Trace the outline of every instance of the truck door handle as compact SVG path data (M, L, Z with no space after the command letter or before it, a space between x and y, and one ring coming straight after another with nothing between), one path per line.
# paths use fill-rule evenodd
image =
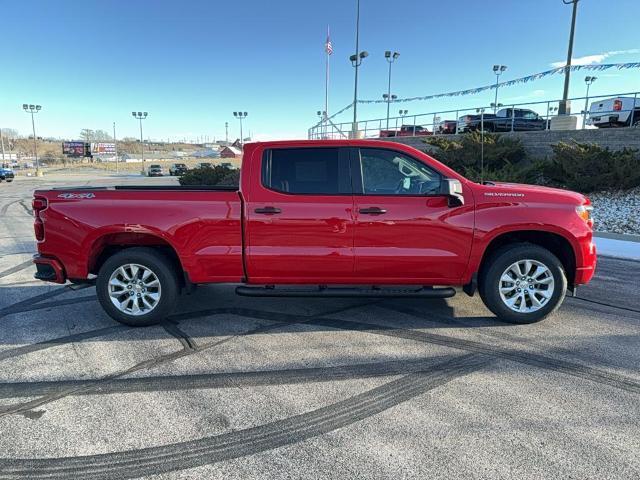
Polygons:
M367 208L359 209L359 213L363 214L372 215L378 215L383 214L387 212L387 211L388 210L377 207L370 207L372 208Z
M281 209L271 206L267 206L267 207L261 208L257 208L253 211L258 214L272 215L281 213Z

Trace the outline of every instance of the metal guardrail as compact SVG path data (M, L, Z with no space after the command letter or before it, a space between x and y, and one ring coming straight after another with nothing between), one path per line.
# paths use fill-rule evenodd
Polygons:
M546 128L528 129L533 130L551 129L554 119L561 117L577 116L576 129L584 129L591 126L591 116L599 117L609 115L619 115L630 112L630 126L640 123L640 92L623 93L583 97L576 97L569 99L572 105L580 105L584 102L583 108L577 113L558 115L560 99L499 105L495 110L511 109L511 117L501 117L511 123L510 129L500 131L524 131L528 128L520 128L518 119L515 115L514 109L529 109L537 113L540 119L546 120ZM395 116L388 119L388 131L397 133L385 136L414 136L452 134L463 133L464 129L459 119L466 115L480 115L494 113L493 106L480 107L439 111L410 115ZM381 138L381 132L387 130L387 117L359 121L355 130L352 122L335 123L330 120L326 122L323 121L308 129L308 139ZM632 108L594 112L589 111L590 105L599 100L611 99L620 97L633 98ZM398 135L399 129L404 125L408 125L413 129ZM483 123L489 127L493 122L489 119L485 119ZM447 129L443 129L442 121L449 124ZM478 124L474 129L480 129Z

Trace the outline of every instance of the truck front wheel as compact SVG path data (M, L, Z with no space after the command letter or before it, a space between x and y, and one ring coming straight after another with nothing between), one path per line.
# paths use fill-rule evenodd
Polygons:
M174 308L178 294L178 284L175 272L169 260L162 254L150 248L136 248L124 249L108 258L99 270L96 286L97 296L103 308L107 314L117 321L132 326L146 326L158 323L167 317Z
M520 243L503 247L492 255L482 273L479 283L479 290L482 300L489 309L501 319L507 322L521 324L532 323L542 320L555 311L561 304L566 294L567 284L566 276L561 262L548 250L537 245Z

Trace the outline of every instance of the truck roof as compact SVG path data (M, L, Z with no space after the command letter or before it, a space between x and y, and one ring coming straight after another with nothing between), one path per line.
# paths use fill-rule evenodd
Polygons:
M383 148L384 147L400 149L404 149L405 145L398 142L379 140L355 139L346 139L342 140L283 140L259 142L253 142L245 144L245 148L257 146L266 147L293 147L297 146L302 147L310 147L315 146L319 147L326 146L358 146Z

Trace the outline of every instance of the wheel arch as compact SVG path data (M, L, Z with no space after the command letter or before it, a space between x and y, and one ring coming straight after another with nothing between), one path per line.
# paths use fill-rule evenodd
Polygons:
M89 250L87 271L96 275L107 259L116 253L129 248L140 247L144 247L153 249L159 252L168 259L175 271L176 275L180 282L181 286L185 286L187 276L179 256L174 246L165 239L157 235L145 232L111 232L103 235L94 240Z
M486 247L481 258L478 270L478 277L482 279L482 275L490 262L492 256L503 246L518 243L528 243L537 245L548 250L558 258L564 268L567 279L569 285L573 285L575 279L576 265L576 257L574 249L570 241L565 237L560 234L548 231L532 230L516 230L502 233L493 238Z

